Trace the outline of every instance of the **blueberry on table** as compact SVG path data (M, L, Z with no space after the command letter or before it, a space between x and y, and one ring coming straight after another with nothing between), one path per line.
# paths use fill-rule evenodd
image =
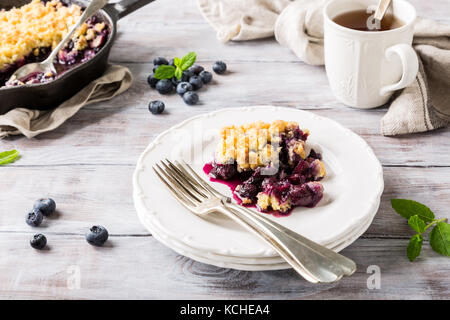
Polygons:
M203 82L200 76L192 76L189 80L189 82L192 86L194 90L198 90L199 89L203 86Z
M38 226L42 223L43 219L43 214L40 210L36 209L33 209L27 214L26 219L26 223L31 226L33 227L37 227Z
M195 92L191 91L187 91L183 96L183 100L186 104L190 105L194 105L198 103L199 99L198 95Z
M163 112L165 108L165 106L163 102L158 100L154 101L151 101L148 108L149 108L149 111L153 114L159 114Z
M154 77L154 73L153 73L148 76L147 81L150 86L150 87L155 88L157 83L158 83L159 79L158 79Z
M176 92L181 96L185 94L186 92L191 91L193 90L193 86L188 82L181 82L177 85L176 90Z
M34 248L39 250L43 249L46 245L47 244L47 240L45 236L42 234L36 234L31 238L30 243L30 245Z
M176 77L175 76L171 78L171 81L175 89L177 86L177 85L182 81L176 78L178 77Z
M183 81L188 81L190 78L191 77L195 75L193 71L189 69L185 70L183 73L183 77L186 79Z
M168 65L173 66L175 66L174 61L174 59L171 59L168 64Z
M201 66L196 64L192 66L187 70L191 70L195 75L198 75L205 69Z
M169 62L166 58L162 57L157 57L153 60L153 64L156 66L157 65L168 65L169 63Z
M90 233L89 231L86 235L86 239L89 244L97 246L101 246L105 243L109 236L108 232L105 227L101 226L94 226L90 228Z
M203 83L206 84L212 81L213 76L212 73L211 73L207 71L201 71L199 75Z
M227 65L222 61L216 61L213 65L213 71L218 74L224 74L227 69Z
M167 94L173 91L173 85L170 79L163 79L159 81L158 81L156 85L156 90L161 94Z
M44 216L48 216L54 213L56 209L56 204L54 200L50 198L41 198L43 199L38 199L34 204L33 208L39 210Z

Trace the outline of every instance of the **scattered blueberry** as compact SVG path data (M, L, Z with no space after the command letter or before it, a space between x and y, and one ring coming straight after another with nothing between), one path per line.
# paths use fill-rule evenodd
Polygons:
M161 94L167 94L173 91L173 85L170 79L163 79L159 81L158 81L156 85L156 87L157 91Z
M34 209L28 213L26 217L26 223L31 226L33 227L37 227L38 226L42 223L43 219L43 214L40 210L36 209Z
M198 95L194 92L192 91L188 91L184 94L183 95L183 99L186 104L190 105L194 105L198 103L199 99Z
M213 66L213 71L218 74L222 74L225 73L226 69L227 69L227 65L222 61L216 61Z
M192 91L193 90L193 86L188 82L180 82L177 86L176 90L179 95L181 96L188 91Z
M170 79L174 87L176 88L179 82L180 84L181 80L178 80L175 76Z
M189 69L188 69L183 72L183 76L185 76L186 80L183 81L188 81L190 77L194 76L195 75L193 71Z
M171 66L175 66L174 61L174 59L172 59L169 61L169 65Z
M194 90L198 90L199 89L203 86L203 82L200 76L198 76L194 75L195 76L190 77L189 82L192 86Z
M160 80L154 77L154 73L152 73L152 74L148 76L147 81L150 86L150 87L155 88L157 83Z
M163 57L157 57L153 60L153 64L156 66L157 65L168 65L169 63L167 59Z
M89 244L97 246L101 246L105 243L108 238L109 235L107 229L102 226L94 226L90 228L90 232L86 234L86 239Z
M202 66L196 64L192 66L187 70L191 70L195 75L199 75L204 69Z
M163 102L158 100L154 101L151 101L148 108L149 108L149 111L153 114L159 114L163 112L165 108L165 106Z
M201 71L199 75L203 83L206 84L212 81L213 76L211 75L213 74L207 71Z
M40 211L44 216L48 216L54 213L56 209L56 204L54 200L50 198L45 198L37 200L34 204L33 209L36 209Z
M46 245L47 244L47 240L45 236L42 234L35 234L30 241L30 245L34 248L39 250L43 249Z

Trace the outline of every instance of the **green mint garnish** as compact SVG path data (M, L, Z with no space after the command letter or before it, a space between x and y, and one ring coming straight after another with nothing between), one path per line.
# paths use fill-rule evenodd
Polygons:
M173 77L175 73L175 67L167 65L161 65L156 69L154 77L161 80L162 79L169 79Z
M412 200L400 199L391 199L392 206L396 212L408 220L412 215L418 215L423 221L428 222L432 222L435 217L432 211L426 206L418 202Z
M179 68L183 71L187 70L190 67L195 63L196 59L196 53L194 52L190 52L184 56L181 60Z
M410 241L407 248L407 256L410 261L414 261L420 254L423 242L423 235L429 228L433 227L433 228L429 235L429 239L430 245L435 252L445 256L450 256L450 224L446 223L447 218L441 219L435 219L434 213L426 206L416 201L404 199L391 199L392 206L397 213L408 220L408 223L411 227L417 233L411 237Z
M177 79L181 79L183 72L193 65L196 60L196 52L190 52L181 59L177 57L174 58L174 66L165 65L161 65L156 69L154 77L158 79L169 79L175 76Z
M408 220L408 223L411 227L413 229L418 233L422 233L425 232L426 225L424 221L417 215L413 215L415 216L411 216Z
M420 254L422 246L423 241L423 237L421 234L417 234L413 236L412 236L408 245L407 250L407 256L408 258L411 262L415 260Z
M430 244L434 251L442 255L450 256L450 224L443 222L437 222L436 226L434 227L429 236Z
M19 152L16 150L10 150L12 151L8 151L0 152L0 165L3 165L11 163L19 159L20 157Z

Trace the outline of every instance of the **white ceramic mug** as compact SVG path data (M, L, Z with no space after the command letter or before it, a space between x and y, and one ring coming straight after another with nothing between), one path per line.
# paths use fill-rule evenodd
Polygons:
M344 27L332 21L336 16L345 12L357 10L365 10L376 7L378 0L331 0L324 9L324 43L325 67L332 90L337 99L349 106L366 109L384 105L396 90L404 88L414 81L418 71L418 58L411 45L412 43L416 13L414 7L405 0L393 0L393 15L402 21L403 25L399 28L383 31L359 31Z

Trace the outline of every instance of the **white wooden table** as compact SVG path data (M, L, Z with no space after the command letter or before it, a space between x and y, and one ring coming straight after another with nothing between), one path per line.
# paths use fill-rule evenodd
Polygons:
M450 260L433 252L426 241L420 258L412 264L407 260L405 250L411 232L405 220L394 213L389 204L389 198L409 198L428 204L438 217L450 217L450 128L428 133L392 138L380 136L379 122L386 109L363 111L348 108L336 101L331 92L323 68L306 65L298 60L288 49L281 47L272 39L242 43L221 44L216 40L214 32L202 18L193 0L160 0L123 19L119 24L119 35L111 56L112 62L128 66L135 76L135 83L126 93L110 101L86 107L57 130L29 140L23 137L14 137L0 141L0 150L16 148L23 154L19 162L0 168L0 298L71 298L220 299L242 298L257 299L313 299L358 298L379 299L402 298L450 298ZM357 262L358 270L353 276L331 285L311 285L291 271L247 272L219 268L199 263L179 255L157 242L139 222L133 206L131 178L138 156L157 134L188 117L225 107L235 107L268 104L309 110L319 115L330 117L359 134L369 143L384 166L385 188L378 214L367 233L342 252ZM231 72L225 76L215 76L216 82L200 92L201 104L192 107L185 105L177 95L162 97L166 104L166 113L155 117L147 109L148 102L161 97L147 86L146 79L152 68L152 61L155 56L180 56L190 51L197 51L201 65L210 66L214 60L225 60ZM35 200L48 195L57 200L58 214L35 230L25 225L24 216ZM419 15L450 23L448 0L413 0ZM95 248L85 243L84 234L94 224L106 225L111 235L107 247ZM29 239L36 232L47 234L50 250L36 251L29 246ZM368 268L375 264L381 269L381 288L372 290L367 288Z

